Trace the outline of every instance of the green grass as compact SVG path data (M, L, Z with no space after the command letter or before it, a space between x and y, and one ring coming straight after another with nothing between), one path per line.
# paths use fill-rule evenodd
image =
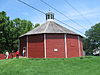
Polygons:
M26 58L16 59L0 60L0 75L100 75L100 57L84 57L84 59L76 58L70 58L64 59L66 58L52 59L54 58L48 59L32 59Z

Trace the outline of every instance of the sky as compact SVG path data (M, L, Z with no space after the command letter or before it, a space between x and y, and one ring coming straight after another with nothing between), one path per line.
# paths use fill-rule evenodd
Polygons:
M100 0L65 0L67 1L82 14L86 19L85 19L70 6L63 0L42 0L46 2L56 9L64 14L70 18L71 20L62 15L42 2L39 0L21 0L36 8L46 13L50 11L49 10L55 14L55 18L69 25L73 28L70 28L70 27L55 20L55 22L75 32L82 35L83 36L85 35L81 34L86 32L85 31L91 28L91 26L96 25L94 24L100 23ZM45 15L25 5L16 0L0 0L0 12L3 11L7 12L7 16L9 16L11 20L16 19L14 18L19 18L29 20L34 24L38 23L41 24L45 22L46 22L46 20ZM74 27L76 29L80 31L80 32L79 32L73 29ZM71 21L72 20L74 21L77 22L78 24L75 23ZM88 21L86 20L87 18L88 20ZM83 33L79 33L81 32L82 32Z

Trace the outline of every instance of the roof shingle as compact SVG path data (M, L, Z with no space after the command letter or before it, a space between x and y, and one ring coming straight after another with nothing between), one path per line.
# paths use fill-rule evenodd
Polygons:
M60 25L53 21L48 21L38 27L28 32L23 35L19 36L21 37L27 35L37 34L48 33L62 33L73 34L80 35L78 34L77 34L74 32Z

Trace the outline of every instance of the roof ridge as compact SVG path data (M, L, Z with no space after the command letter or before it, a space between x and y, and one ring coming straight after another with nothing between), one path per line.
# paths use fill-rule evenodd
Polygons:
M55 32L54 26L55 25L51 24L54 32ZM52 23L52 22L51 21L51 23Z
M62 25L58 25L56 22L56 25L60 30L64 32L65 31L61 29L63 28L59 27L60 26ZM54 23L55 23L55 22L54 21Z
M45 29L44 32L45 33L49 25L48 23L50 22L46 22L46 24L47 24Z
M57 26L59 26L72 32L76 34L75 32L59 24L58 24L55 22ZM62 31L67 32L65 30Z

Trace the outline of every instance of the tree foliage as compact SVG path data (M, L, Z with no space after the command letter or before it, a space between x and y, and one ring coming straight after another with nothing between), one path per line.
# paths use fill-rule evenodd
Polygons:
M92 53L93 49L100 47L100 23L96 24L95 25L91 27L92 28L87 31L86 32L85 34L87 38L85 38L83 42L84 42L84 48L88 54L91 53Z
M12 50L17 50L18 48L18 40L19 36L20 36L25 33L29 31L35 27L39 26L39 24L34 25L30 22L32 21L22 20L19 18L13 19L15 20L10 20L8 16L7 18L6 12L2 11L1 13L0 11L0 50L7 50L11 51Z
M34 26L35 29L37 27L41 25L38 23L37 22Z

